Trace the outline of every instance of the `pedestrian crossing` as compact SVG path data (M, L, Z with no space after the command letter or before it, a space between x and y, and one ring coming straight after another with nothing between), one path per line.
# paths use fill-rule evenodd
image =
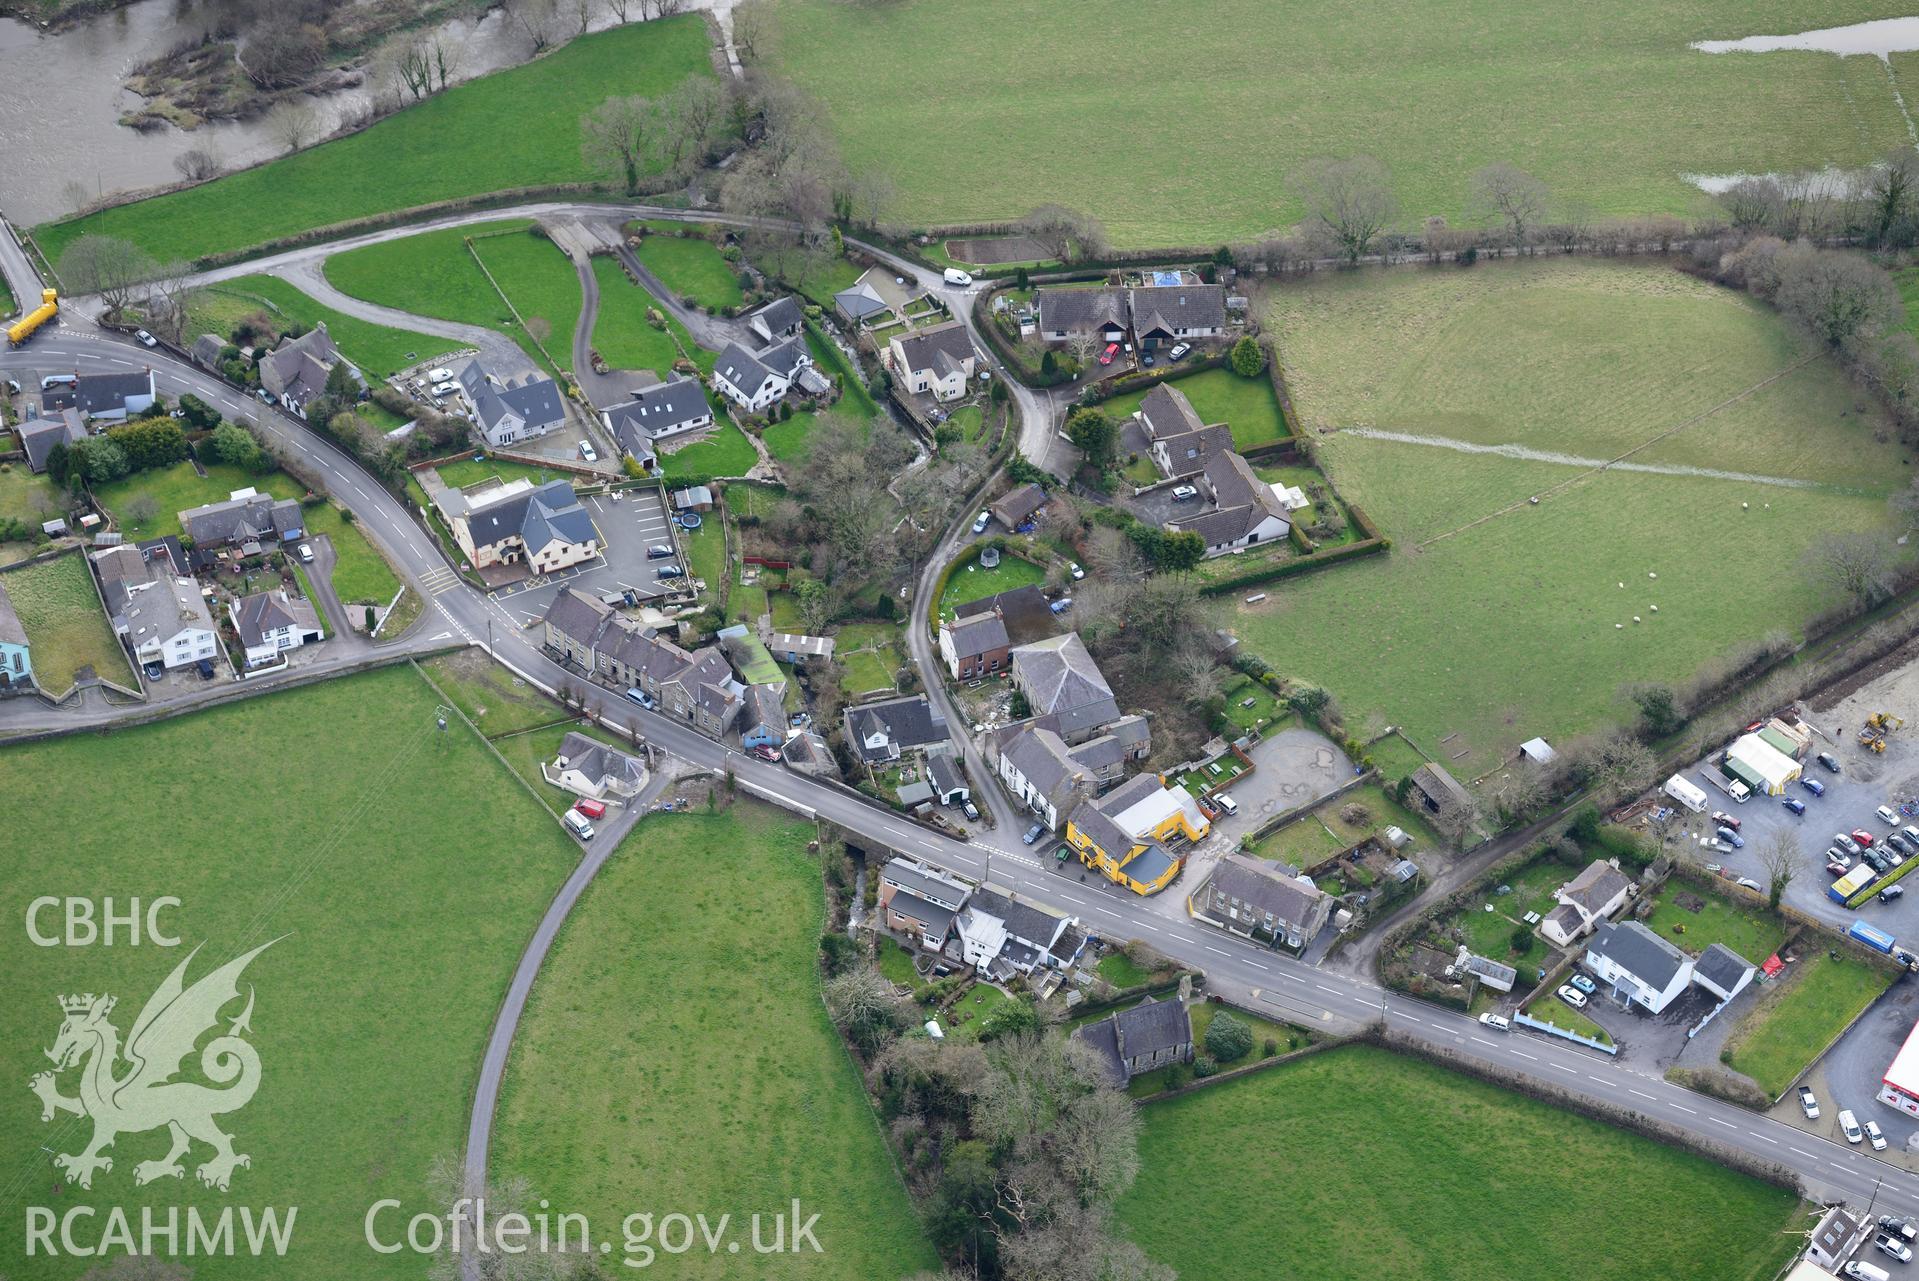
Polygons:
M429 595L438 596L462 586L462 581L456 573L447 567L440 566L429 570L421 575L421 586Z

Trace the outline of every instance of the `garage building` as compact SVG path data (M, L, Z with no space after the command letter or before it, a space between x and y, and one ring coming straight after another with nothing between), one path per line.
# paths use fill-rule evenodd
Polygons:
M1754 790L1777 796L1783 794L1786 787L1800 777L1800 764L1756 734L1745 734L1727 750L1726 769Z

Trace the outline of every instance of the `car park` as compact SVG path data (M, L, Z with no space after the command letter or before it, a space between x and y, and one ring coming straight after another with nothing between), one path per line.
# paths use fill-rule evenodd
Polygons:
M646 551L646 556L648 560L668 559L674 554L671 546L664 544L656 544L648 547Z
M1838 1115L1838 1124L1843 1136L1847 1142L1855 1144L1861 1142L1863 1138L1863 1132L1851 1110L1843 1108Z
M139 329L135 331L135 336L137 340L147 347L152 348L157 346L157 341L154 336L144 329Z
M1484 1012L1479 1017L1479 1022L1484 1026L1494 1030L1506 1031L1510 1030L1511 1023L1507 1018L1491 1012Z
M1814 1092L1802 1084L1797 1090L1799 1103L1806 1120L1817 1120L1821 1115L1819 1106Z
M1864 1128L1867 1140L1873 1150L1877 1151L1886 1150L1888 1142L1876 1121L1869 1120L1864 1123Z
M1782 806L1797 816L1803 816L1806 812L1806 805L1796 798L1782 798Z
M658 578L665 579L684 577L684 571L682 567L674 563L659 565L655 571Z
M1878 1227L1890 1235L1894 1235L1908 1242L1919 1240L1919 1229L1911 1221L1891 1215L1881 1215L1878 1220Z
M1898 817L1894 811L1885 805L1881 805L1875 809L1875 815L1883 822L1892 827L1898 827Z
M1595 992L1596 986L1590 978L1582 974L1573 974L1569 980L1570 984L1582 992L1590 995Z
M1731 829L1722 826L1716 829L1715 834L1718 839L1729 844L1735 849L1744 848L1744 838Z
M1862 852L1861 858L1878 873L1885 873L1891 865L1887 857L1878 849L1870 849Z
M1871 833L1863 829L1853 829L1850 834L1854 841L1863 848L1868 848L1872 846L1877 838Z
M1832 773L1838 773L1841 769L1839 761L1832 753L1823 752L1816 755L1817 762Z
M1029 827L1022 837L1023 844L1030 846L1035 843L1046 829L1044 824L1036 822Z
M1825 785L1818 780L1810 778L1801 778L1799 781L1802 787L1816 797L1822 797L1825 792Z
M1575 988L1569 985L1561 985L1556 994L1563 1002L1575 1009L1583 1009L1587 1002L1587 997Z
M1875 1238L1874 1245L1883 1253L1903 1263L1910 1262L1913 1256L1912 1248L1903 1241L1888 1234L1882 1233Z
M990 511L980 511L972 526L972 531L975 535L984 533L991 519Z
M1714 810L1709 814L1714 823L1738 831L1742 829L1742 823L1738 818L1724 811Z

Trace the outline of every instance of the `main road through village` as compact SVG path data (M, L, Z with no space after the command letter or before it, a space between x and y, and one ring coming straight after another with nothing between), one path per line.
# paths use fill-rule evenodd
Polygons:
M1430 1047L1613 1109L1638 1113L1658 1124L1794 1171L1811 1197L1919 1213L1919 1177L1848 1146L1640 1073L1597 1053L1531 1033L1490 1031L1471 1018L1386 992L1368 978L1319 968L1043 865L1014 837L1018 826L1004 822L972 842L947 838L864 798L725 747L677 721L641 709L559 665L504 607L459 579L413 513L331 443L183 361L94 326L72 313L26 348L0 353L0 376L69 369L108 371L154 367L162 395L192 392L231 417L249 416L348 507L428 605L407 646L461 643L483 647L506 668L551 693L564 684L582 691L589 712L610 726L636 730L661 749L703 768L731 772L749 794L843 828L861 842L994 884L1078 917L1087 929L1111 940L1137 939L1205 974L1209 988L1279 1020L1345 1032L1376 1024ZM91 703L72 711L16 701L0 721L0 739L24 733L104 727L136 710ZM477 1093L467 1155L470 1187L480 1185L506 1044L490 1044ZM39 281L9 234L0 228L0 266L18 298L38 298ZM1053 436L1049 403L1028 394L1019 397L1027 434ZM527 949L535 968L565 912L550 912ZM485 211L487 219L550 213L550 206ZM963 291L951 292L957 315L967 316ZM249 263L249 271L272 270L279 258ZM604 205L563 210L605 216Z

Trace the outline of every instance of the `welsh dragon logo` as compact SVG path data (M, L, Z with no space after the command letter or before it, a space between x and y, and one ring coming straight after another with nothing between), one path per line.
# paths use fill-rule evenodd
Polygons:
M220 1129L214 1118L246 1106L258 1088L261 1068L258 1053L243 1037L249 1028L255 998L249 985L245 1006L224 1034L213 1037L200 1052L201 1073L221 1088L173 1079L202 1036L220 1022L220 1010L239 997L238 980L245 967L277 938L240 956L186 987L183 978L199 947L190 952L146 1002L122 1046L118 1030L109 1019L117 1000L109 995L72 995L59 998L64 1018L53 1048L45 1052L56 1067L33 1076L29 1086L42 1102L42 1122L64 1112L93 1119L93 1137L81 1153L55 1155L55 1164L81 1188L90 1188L95 1171L112 1172L113 1160L102 1154L118 1137L166 1126L172 1146L163 1159L140 1161L134 1171L136 1184L185 1175L181 1161L196 1140L213 1148L213 1156L195 1170L200 1183L226 1191L235 1167L252 1165L249 1156L234 1151L232 1137ZM80 1066L77 1096L59 1094L57 1074Z

